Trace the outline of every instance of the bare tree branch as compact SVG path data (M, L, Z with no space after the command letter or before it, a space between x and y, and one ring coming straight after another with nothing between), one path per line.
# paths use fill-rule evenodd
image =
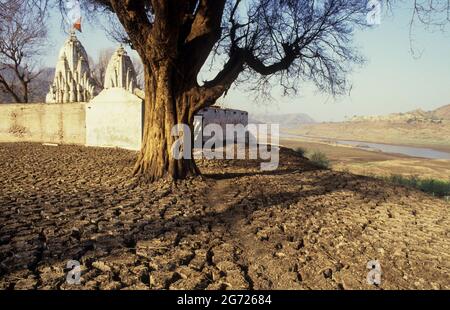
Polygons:
M5 18L1 20L0 25L0 88L11 95L16 102L28 102L30 97L30 92L29 85L41 72L35 68L35 59L42 51L43 44L47 37L47 30L44 21L45 15L42 14L41 8L31 3L11 0L2 3L1 11Z

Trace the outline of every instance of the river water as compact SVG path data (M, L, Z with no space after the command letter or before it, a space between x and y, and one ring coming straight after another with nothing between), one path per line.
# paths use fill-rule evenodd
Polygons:
M438 151L433 149L427 148L406 146L400 145L395 145L379 143L375 143L359 141L345 140L341 140L325 138L318 138L301 135L280 133L280 138L292 138L312 140L310 141L313 142L318 140L323 141L330 141L335 143L339 145L345 145L352 146L356 148L363 149L371 151L377 151L385 153L400 154L408 156L425 158L432 159L445 159L450 160L450 152Z

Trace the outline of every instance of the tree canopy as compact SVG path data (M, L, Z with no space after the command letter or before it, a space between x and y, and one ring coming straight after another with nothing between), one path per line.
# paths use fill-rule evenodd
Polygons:
M270 79L280 82L286 91L290 90L295 91L300 81L307 80L313 81L321 90L337 94L344 92L348 86L346 75L354 63L359 63L363 60L356 52L352 45L352 38L355 27L366 27L367 1L355 0L346 1L342 0L321 1L303 0L240 0L228 1L224 0L176 1L117 1L95 0L82 2L82 7L89 12L113 13L125 31L119 39L130 44L144 58L155 59L159 56L142 51L153 50L155 54L161 45L175 58L183 60L177 66L187 80L197 80L197 76L209 56L222 55L218 59L222 63L227 58L222 68L214 79L201 84L198 89L205 99L202 105L212 102L223 94L242 72L241 77L251 77L251 82L257 87L263 88Z

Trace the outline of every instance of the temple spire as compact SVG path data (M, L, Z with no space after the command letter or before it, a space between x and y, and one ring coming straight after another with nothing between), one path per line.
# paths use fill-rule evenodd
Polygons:
M133 94L137 85L135 69L131 60L122 44L118 48L112 56L105 73L105 80L104 85L105 89L114 88L118 87L125 89Z
M57 64L55 70L55 75L54 80L50 87L50 90L46 97L46 102L49 103L86 102L93 98L97 93L94 81L91 77L91 73L88 62L88 57L84 48L76 36L74 28L69 32L69 37L60 51Z

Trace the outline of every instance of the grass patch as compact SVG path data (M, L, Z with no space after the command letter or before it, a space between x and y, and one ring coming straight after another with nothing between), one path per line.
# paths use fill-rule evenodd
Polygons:
M383 177L384 180L395 184L411 187L415 188L427 193L431 194L435 196L442 197L446 198L447 200L450 195L450 180L448 181L441 180L435 179L422 179L415 176L392 175L388 177Z
M297 147L295 150L295 152L299 153L302 157L305 157L306 152L307 152L305 148L301 147Z
M315 151L309 156L308 156L310 161L317 167L325 169L330 169L331 167L331 163L330 161L324 153L319 151Z

